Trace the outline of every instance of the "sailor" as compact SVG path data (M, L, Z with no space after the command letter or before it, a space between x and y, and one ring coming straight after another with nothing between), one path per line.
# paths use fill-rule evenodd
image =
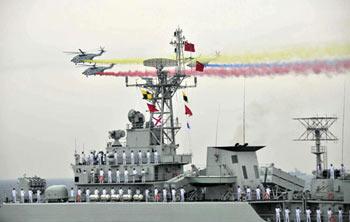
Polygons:
M163 202L167 202L167 191L165 187L163 189Z
M114 159L115 165L118 165L118 155L117 151L114 151Z
M118 168L116 171L116 182L119 183L120 183L120 172Z
M93 165L94 165L94 155L92 151L90 154L90 164Z
M84 183L86 179L88 179L87 173L85 169L83 171L83 175Z
M12 193L12 197L13 203L16 203L17 192L15 188L13 188Z
M122 157L123 165L126 165L126 154L124 150L123 149Z
M154 160L155 164L158 164L159 162L159 158L157 150L155 150L154 155Z
M38 189L36 193L37 199L37 203L40 203L41 201L41 191Z
M118 191L119 195L122 201L122 197L124 192L121 186Z
M317 222L321 222L321 215L322 213L319 207L317 207L316 214L316 216Z
M330 207L327 212L328 222L331 222L332 214L333 213Z
M330 173L330 179L335 179L335 175L334 168L333 164L330 164L329 175Z
M171 192L172 196L172 202L176 202L176 192L175 188L172 188Z
M343 222L343 212L341 207L339 207L338 210L338 222Z
M345 173L346 171L343 163L342 165L341 163L340 174L343 179L345 177Z
M139 195L141 194L140 190L137 186L136 190L136 194Z
M115 195L115 190L113 186L111 189L111 196L114 195Z
M185 189L182 187L180 190L180 201L183 202L185 201Z
M285 213L284 211L285 218L284 221L287 222L291 221L289 219L289 217L290 211L288 207L286 207L285 211L284 209Z
M81 196L82 192L80 188L78 188L77 195L77 202L81 202Z
M279 206L276 208L275 209L275 215L276 213L275 217L276 215L276 220L274 221L279 222L281 222L280 215L281 210Z
M265 194L264 199L269 200L271 199L271 190L268 186L265 191Z
M90 191L88 187L85 192L86 200L86 202L90 202Z
M260 186L258 186L255 191L256 191L256 200L260 200L261 198L261 191L259 187Z
M299 207L297 207L295 211L296 218L296 222L300 222L301 220L301 211Z
M33 192L30 188L28 191L28 195L29 203L33 203Z
M148 202L149 202L149 189L145 189L145 201Z
M132 149L131 151L130 158L131 162L131 165L134 165L135 163L134 153Z
M145 176L146 173L144 169L141 170L142 183L145 183L146 179L146 174Z
M72 186L70 192L70 196L71 200L75 200L74 201L76 200L75 194L75 192Z
M155 187L154 192L154 199L157 203L159 200L158 190L157 187Z
M103 188L102 193L102 195L106 196L107 194L107 192L105 188Z
M128 183L128 170L129 169L125 168L124 173L124 183Z
M249 186L247 186L246 191L247 196L247 200L251 200L251 190Z
M23 189L22 187L20 191L21 203L24 203L24 199L25 193Z
M137 171L134 167L133 169L133 173L132 178L134 184L136 179L137 173Z
M307 208L306 211L306 222L311 222L311 212L310 208Z
M237 200L240 201L241 201L241 195L242 191L240 186L237 186Z
M130 187L128 187L127 194L130 196L132 196L132 191Z
M95 172L93 168L92 168L90 172L90 183L94 183L95 181Z
M75 160L75 165L80 165L80 155L76 153L74 154Z
M104 183L104 172L102 168L101 168L99 172L99 182L100 184Z
M112 183L112 172L110 168L108 171L108 183Z
M147 164L150 164L151 162L151 155L149 150L147 150L146 156L147 160Z
M99 190L96 188L95 187L94 194L94 195L98 197L99 195Z
M139 152L139 157L138 155L139 164L142 164L142 153L140 149Z
M97 155L98 163L98 165L102 165L102 154L100 151Z

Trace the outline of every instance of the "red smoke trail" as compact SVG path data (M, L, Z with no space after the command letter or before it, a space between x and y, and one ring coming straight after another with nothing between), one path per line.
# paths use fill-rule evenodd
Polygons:
M252 76L261 76L280 75L284 75L292 73L297 74L304 74L306 75L312 73L316 74L325 73L341 73L345 72L350 71L350 60L340 60L338 61L321 61L293 63L277 64L261 64L243 67L210 68L205 68L203 72L199 72L192 70L185 70L185 74L193 76L204 76L227 77ZM115 76L144 77L151 77L156 75L156 71L129 71L127 72L108 72L98 73L98 75ZM174 70L170 70L170 74L174 74Z

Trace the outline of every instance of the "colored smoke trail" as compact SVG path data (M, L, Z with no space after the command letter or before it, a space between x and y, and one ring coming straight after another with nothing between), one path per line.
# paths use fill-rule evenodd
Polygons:
M212 64L213 68L205 68L203 72L198 72L194 70L185 70L185 75L198 76L228 77L253 76L285 75L293 73L296 74L303 74L305 75L313 73L315 74L326 73L324 74L332 73L334 74L339 73L350 72L350 59L347 60L331 60L302 62L280 63L271 63L249 64ZM130 71L126 72L108 72L98 73L98 75L110 76L114 76L121 77L119 76L140 77L151 77L156 75L156 71ZM174 70L170 70L170 74L174 74Z

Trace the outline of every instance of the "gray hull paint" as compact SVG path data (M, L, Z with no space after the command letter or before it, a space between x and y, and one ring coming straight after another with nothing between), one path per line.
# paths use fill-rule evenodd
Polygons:
M195 221L206 222L237 222L241 221L250 222L263 222L251 206L247 203L219 202L186 202L184 203L72 203L32 204L5 204L0 207L0 221L3 222L91 222L161 222L191 222Z

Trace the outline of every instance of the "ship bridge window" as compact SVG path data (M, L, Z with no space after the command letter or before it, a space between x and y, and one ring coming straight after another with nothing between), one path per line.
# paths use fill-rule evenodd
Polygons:
M248 179L247 171L246 170L246 166L243 165L242 168L243 175L244 179Z
M258 166L254 165L254 170L256 179L259 179L259 173Z
M234 164L238 163L238 159L237 155L232 155L231 157L233 165Z

